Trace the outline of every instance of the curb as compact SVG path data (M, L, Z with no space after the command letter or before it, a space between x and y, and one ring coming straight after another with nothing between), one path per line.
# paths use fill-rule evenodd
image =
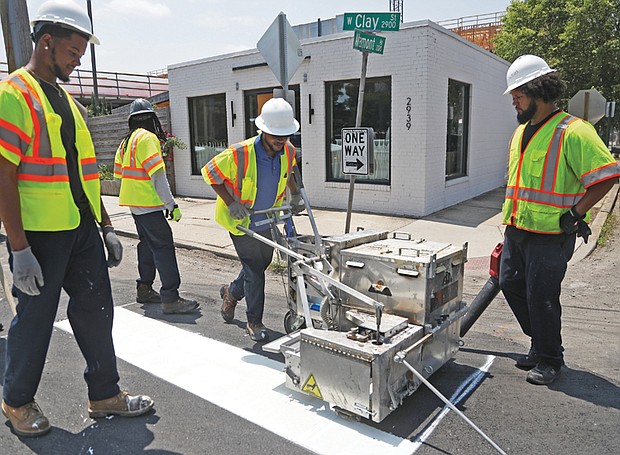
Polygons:
M620 190L620 183L616 183L603 199L595 205L601 207L591 224L592 234L588 244L582 243L576 250L569 263L574 263L586 258L594 251L603 226L608 217L613 210Z
M238 260L238 256L236 254L227 252L225 249L203 244L198 245L189 243L181 242L177 242L175 239L174 244L175 248L180 248L188 250L199 250L206 251L216 256L226 258L224 259ZM122 229L115 228L116 234L125 237L134 239L138 239L137 233L130 231Z

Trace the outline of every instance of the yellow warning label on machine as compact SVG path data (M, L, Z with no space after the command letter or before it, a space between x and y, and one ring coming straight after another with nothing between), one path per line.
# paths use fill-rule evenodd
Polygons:
M308 394L318 398L322 400L323 398L321 394L320 390L313 375L314 374L311 374L306 381L302 388L302 391Z

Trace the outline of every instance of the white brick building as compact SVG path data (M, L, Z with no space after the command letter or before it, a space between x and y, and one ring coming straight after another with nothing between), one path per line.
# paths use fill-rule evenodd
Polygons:
M498 187L504 183L508 141L517 121L509 96L503 96L508 62L428 20L401 25L401 31L383 34L386 38L384 55L369 54L363 125L376 128L376 173L367 181L357 178L353 210L421 217ZM204 161L227 143L235 143L256 134L251 122L262 104L279 83L259 52L255 49L169 66L169 82L172 131L190 146L187 150L177 151L175 157L176 190L178 195L215 198L215 194L200 176L199 169ZM301 123L302 167L305 186L313 206L346 210L349 190L348 178L339 172L339 127L351 125L351 95L358 92L344 90L360 82L362 53L353 49L353 32L344 32L301 41L305 59L290 81L290 88L296 91L296 116Z

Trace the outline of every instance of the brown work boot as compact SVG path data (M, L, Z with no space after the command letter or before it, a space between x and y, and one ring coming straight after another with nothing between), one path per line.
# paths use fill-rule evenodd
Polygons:
M253 341L262 342L269 340L269 335L265 326L261 323L254 323L248 322L246 326L246 332L250 337Z
M94 401L88 400L88 407L89 417L94 419L108 416L109 415L116 415L126 417L132 417L141 415L147 412L153 407L154 403L150 397L145 395L130 396L127 392L121 391L116 395L107 399Z
M185 299L179 296L175 302L167 303L162 303L163 314L183 314L192 313L196 311L199 307L199 305L196 301L192 300Z
M157 292L149 285L143 284L139 284L137 290L137 295L136 299L137 303L149 304L152 303L161 303L161 298L158 292Z
M236 306L238 302L236 299L234 299L230 293L228 285L223 285L220 290L220 294L223 301L221 309L221 314L223 318L226 322L231 322L234 318L234 314Z
M37 403L33 401L22 406L15 408L8 405L2 400L1 408L4 415L8 418L15 433L20 436L25 437L34 437L41 436L49 432L51 428L49 421L43 414Z

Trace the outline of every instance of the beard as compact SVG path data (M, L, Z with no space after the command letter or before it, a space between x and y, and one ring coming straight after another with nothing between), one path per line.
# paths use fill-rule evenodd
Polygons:
M66 83L70 81L70 79L68 75L63 74L61 69L57 63L56 56L55 48L52 48L51 53L53 68L54 75L63 82Z
M534 101L533 99L532 99L528 108L524 111L520 113L517 113L517 119L519 123L520 124L524 124L531 120L536 113L537 111L537 105Z

